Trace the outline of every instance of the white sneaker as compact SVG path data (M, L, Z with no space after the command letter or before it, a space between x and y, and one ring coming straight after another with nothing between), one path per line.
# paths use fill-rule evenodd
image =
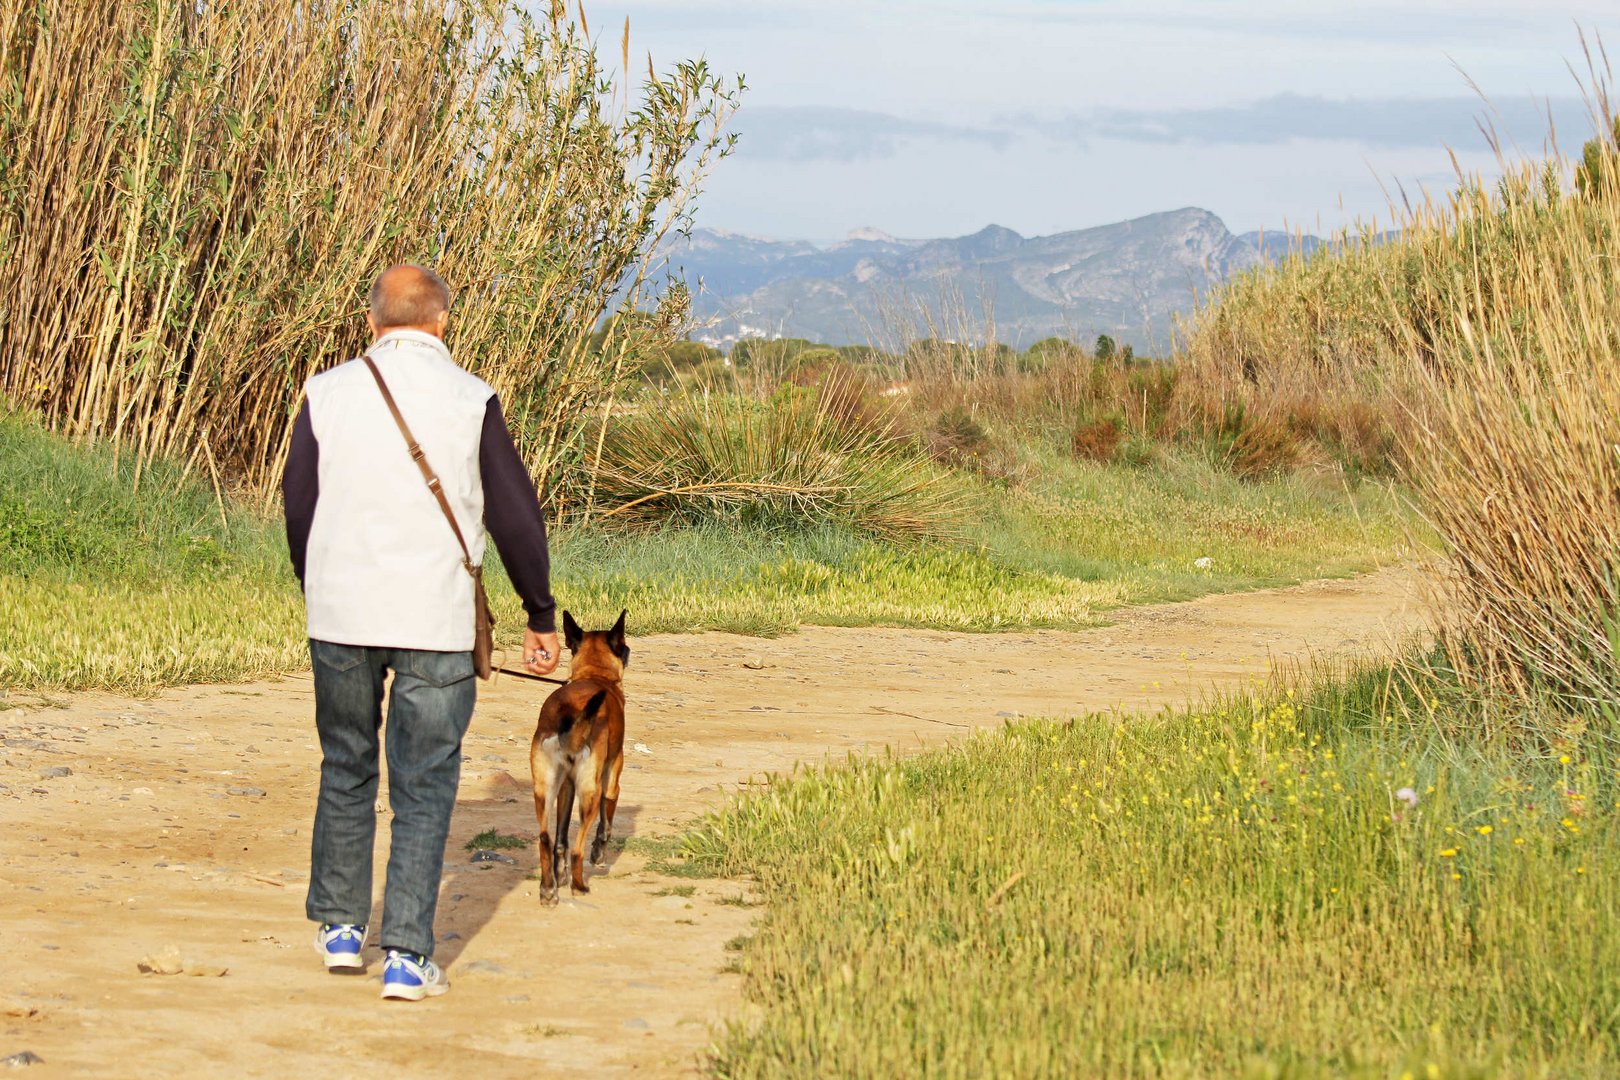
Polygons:
M389 949L384 965L382 998L417 1001L429 996L442 995L449 990L449 982L443 972L431 959L409 951Z
M363 971L365 964L361 952L366 934L366 927L362 925L346 924L322 924L317 931L314 944L316 952L322 955L327 971Z

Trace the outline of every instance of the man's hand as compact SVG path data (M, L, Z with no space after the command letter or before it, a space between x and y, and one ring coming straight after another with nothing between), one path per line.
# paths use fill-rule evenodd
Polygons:
M526 628L523 643L523 656L526 669L533 674L546 675L557 669L560 657L560 649L557 634L553 632L543 634Z

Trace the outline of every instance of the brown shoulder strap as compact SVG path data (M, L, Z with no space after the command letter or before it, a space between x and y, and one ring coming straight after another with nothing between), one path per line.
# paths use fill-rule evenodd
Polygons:
M443 490L441 482L425 457L425 453L413 436L377 366L369 355L362 355L362 359L375 379L385 403L406 441L411 458L416 464L450 526L463 553L464 567L470 575L476 576L479 569L471 560L470 551Z

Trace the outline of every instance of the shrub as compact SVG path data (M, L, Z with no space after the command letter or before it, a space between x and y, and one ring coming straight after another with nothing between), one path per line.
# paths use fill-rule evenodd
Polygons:
M869 535L897 541L954 537L960 494L908 441L851 419L845 385L832 381L820 387L784 387L763 402L739 393L681 392L652 399L630 414L614 418L606 430L594 481L595 501L600 518L636 524L726 522L792 529L829 523L849 525Z
M1111 462L1117 459L1121 445L1125 437L1123 425L1117 417L1109 416L1086 423L1075 430L1072 437L1072 451L1080 459L1096 462Z

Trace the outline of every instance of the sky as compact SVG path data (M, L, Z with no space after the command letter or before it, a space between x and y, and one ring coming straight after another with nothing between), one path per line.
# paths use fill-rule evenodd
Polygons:
M1509 156L1545 156L1551 115L1559 149L1575 152L1593 130L1581 30L1592 48L1607 30L1620 47L1620 13L1613 4L1578 0L1379 0L1351 5L1279 0L581 0L592 30L611 54L628 16L633 65L703 57L718 71L746 75L748 90L730 128L740 134L738 151L713 171L698 209L697 224L756 236L831 241L861 227L916 238L966 235L994 223L1030 236L1088 227L1190 205L1213 210L1236 232L1285 228L1324 233L1354 222L1388 221L1390 202L1455 187L1455 165L1491 178L1499 168L1480 121L1494 125Z

